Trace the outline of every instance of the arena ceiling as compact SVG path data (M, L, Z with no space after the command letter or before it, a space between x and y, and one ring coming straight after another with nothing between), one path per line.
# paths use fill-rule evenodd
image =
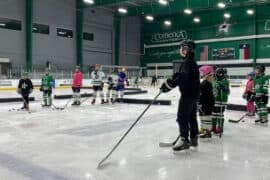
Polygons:
M266 3L270 3L270 0L93 0L94 4L83 3L85 8L89 8L103 7L108 8L116 12L121 7L128 9L126 16L140 16L148 14L157 15L163 15L175 13L179 13L183 12L187 8L192 9L192 11L197 11L210 10L221 9L218 7L218 3L223 3L227 6L223 9L227 8L257 5Z

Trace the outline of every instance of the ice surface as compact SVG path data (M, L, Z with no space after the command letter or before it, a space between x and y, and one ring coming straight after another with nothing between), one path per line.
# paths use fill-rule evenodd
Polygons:
M253 123L253 119L248 119L238 124L225 123L225 132L223 138L214 137L210 140L201 140L198 150L191 150L175 155L170 148L158 148L159 141L171 141L178 135L178 129L175 122L179 94L177 89L172 92L161 95L160 99L169 99L173 101L173 106L164 106L154 105L144 116L119 147L105 163L105 167L99 170L96 169L98 163L111 149L147 105L130 105L126 104L100 105L99 100L95 106L90 105L90 99L80 107L69 107L63 111L59 111L48 109L42 109L39 101L31 103L31 108L37 112L29 114L25 112L17 111L8 112L12 108L19 108L22 104L16 103L0 104L0 179L7 180L104 180L230 180L238 179L247 180L270 180L270 147L269 140L270 134L269 127L258 126ZM149 89L149 93L126 97L147 98L152 98L158 93L158 89ZM240 102L242 89L232 89L231 101ZM236 119L245 112L226 111L226 119L231 118ZM55 100L54 103L58 106L63 106L67 100ZM38 100L42 97L39 92L35 92ZM69 93L68 89L58 93ZM6 96L13 94L6 92Z

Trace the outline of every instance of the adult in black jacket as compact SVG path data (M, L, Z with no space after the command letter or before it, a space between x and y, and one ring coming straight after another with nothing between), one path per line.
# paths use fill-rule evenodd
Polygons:
M27 77L28 75L25 71L22 75L22 77L19 81L17 92L21 95L22 95L23 101L23 105L22 109L30 110L29 109L29 96L33 91L33 85L31 80Z
M172 79L168 79L164 82L160 88L162 92L168 92L178 85L181 93L181 97L179 103L177 116L177 120L179 127L180 133L180 137L174 144L173 151L180 151L185 149L189 149L190 145L195 147L198 146L198 128L196 112L197 110L197 103L199 95L200 80L198 67L196 62L194 53L195 49L195 43L190 40L183 40L180 45L180 54L183 59L183 62L180 67L178 72L173 75Z

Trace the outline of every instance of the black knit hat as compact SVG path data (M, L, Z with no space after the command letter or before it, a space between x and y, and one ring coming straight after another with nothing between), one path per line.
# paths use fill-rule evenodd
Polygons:
M187 40L189 39L181 41L180 46L180 48L182 48L188 51L189 52L194 52L194 51L196 47L195 42L191 40Z

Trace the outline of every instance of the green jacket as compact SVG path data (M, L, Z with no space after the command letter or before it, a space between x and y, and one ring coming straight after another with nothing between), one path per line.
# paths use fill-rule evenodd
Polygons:
M262 75L260 76L256 76L254 79L254 91L256 95L268 95L268 91L269 83L270 76Z
M228 97L230 93L230 89L229 82L227 79L222 79L224 80L216 81L213 83L213 91L215 92L213 92L215 99L215 103L218 104L220 103L225 104L228 102Z
M54 79L52 75L44 75L42 78L41 86L43 90L51 90L53 86L53 83Z

